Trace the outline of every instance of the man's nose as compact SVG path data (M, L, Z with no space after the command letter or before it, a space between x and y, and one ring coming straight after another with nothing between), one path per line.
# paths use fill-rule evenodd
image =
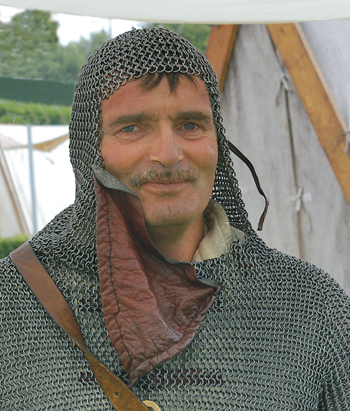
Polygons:
M156 131L153 141L153 145L150 152L150 161L153 162L159 163L166 167L171 167L182 161L183 157L184 157L182 149L180 146L180 138L171 127L163 127Z

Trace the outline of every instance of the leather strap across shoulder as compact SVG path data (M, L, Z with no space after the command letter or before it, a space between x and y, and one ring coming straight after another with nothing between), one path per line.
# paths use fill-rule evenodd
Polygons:
M46 310L51 317L84 353L97 380L106 395L116 410L121 411L146 411L150 408L156 411L160 411L159 407L151 401L146 401L142 403L128 387L96 358L86 346L80 327L73 312L65 299L53 281L40 262L30 246L28 241L9 254L11 259L36 297Z

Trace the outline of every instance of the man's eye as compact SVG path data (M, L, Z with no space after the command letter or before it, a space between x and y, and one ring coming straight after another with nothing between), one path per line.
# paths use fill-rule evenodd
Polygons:
M130 125L128 126L127 126L123 128L122 129L123 132L128 132L126 133L136 131L137 126L135 125Z
M184 125L184 129L190 131L194 130L199 127L194 123L187 123Z

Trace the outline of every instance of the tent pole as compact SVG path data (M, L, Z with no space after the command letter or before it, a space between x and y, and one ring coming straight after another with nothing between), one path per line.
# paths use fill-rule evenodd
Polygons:
M220 92L222 92L233 47L237 31L238 25L219 25L217 26L212 26L208 41L205 55L207 59L212 66L217 76L219 84Z
M346 136L348 130L319 67L303 32L299 24L268 24L267 27L274 43L279 52L286 67L322 146L328 158L330 164L348 202L350 205L350 155L347 155L344 151Z
M34 236L37 232L37 215L36 196L35 183L34 166L33 155L32 132L32 126L28 124L27 127L28 150L29 162L30 189L31 193L32 215L33 226L32 229L32 233Z

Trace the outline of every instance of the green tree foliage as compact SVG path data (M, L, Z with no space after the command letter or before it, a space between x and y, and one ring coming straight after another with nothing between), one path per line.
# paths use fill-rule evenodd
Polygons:
M91 34L89 39L82 38L77 42L71 42L65 46L61 45L58 41L57 33L58 23L52 20L50 13L36 10L27 10L14 16L9 23L0 23L0 77L17 78L52 81L66 83L75 83L80 70L89 55L99 46L109 38L105 30ZM43 104L18 102L7 100L0 100L0 123L33 124L68 124L70 116L71 108L62 106L52 106Z
M0 77L35 79L71 83L75 82L80 69L92 51L108 39L108 34L104 31L92 33L90 39L81 38L79 42L72 42L65 46L59 44L57 34L58 22L51 20L51 13L35 10L27 10L14 16L9 23L0 23Z
M26 241L28 240L27 236L23 234L19 234L21 235L15 235L14 237L4 238L0 238L0 258L4 258L4 257L8 256L9 253L17 248Z
M100 45L109 38L105 30L91 34L89 39L82 38L77 42L71 42L65 46L61 45L58 40L57 33L58 23L52 19L49 12L34 10L27 10L15 15L9 23L0 23L0 77L35 79L68 83L75 83L80 69L90 54ZM210 25L198 24L146 24L143 26L160 26L176 32L187 39L204 53L205 51L210 31Z
M55 65L52 58L58 45L58 38L56 34L58 23L50 20L50 13L36 10L27 10L22 13L15 15L9 23L0 25L0 58L1 62L0 69L0 75L4 77L15 77L48 79L48 73Z
M211 27L210 25L202 24L170 24L150 23L146 23L144 27L162 27L175 32L188 40L204 54L205 52Z
M57 49L55 58L59 69L54 71L52 79L59 82L75 83L80 70L90 54L98 47L108 39L107 32L103 30L100 32L90 33L90 39L81 38L79 42L71 42L66 46L59 45Z
M6 100L0 100L0 123L9 124L15 123L16 124L25 124L42 125L49 124L53 125L68 124L70 119L71 109L70 107L45 105L36 103L25 103Z

